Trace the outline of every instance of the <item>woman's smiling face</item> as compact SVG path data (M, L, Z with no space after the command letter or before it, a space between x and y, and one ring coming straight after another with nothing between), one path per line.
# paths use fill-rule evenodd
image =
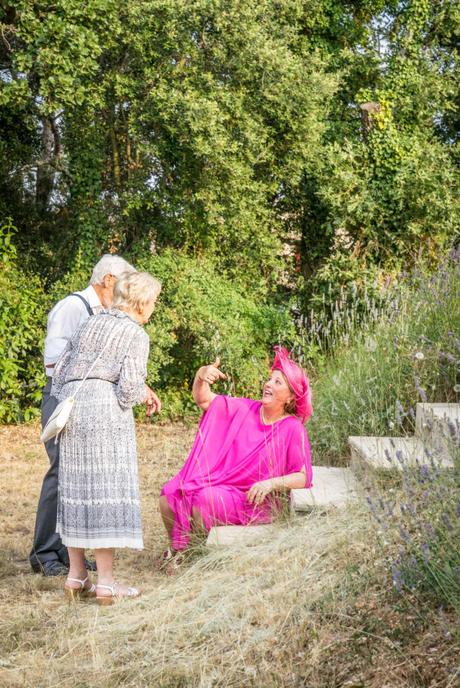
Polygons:
M271 373L269 378L263 387L262 402L263 406L275 410L284 410L286 404L293 399L293 394L284 376L280 370L274 369Z

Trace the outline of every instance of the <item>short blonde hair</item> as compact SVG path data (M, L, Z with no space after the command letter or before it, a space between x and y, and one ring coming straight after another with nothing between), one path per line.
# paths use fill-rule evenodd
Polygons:
M161 282L146 272L125 272L116 281L113 292L113 296L112 307L122 310L133 309L140 307L157 298L161 290Z

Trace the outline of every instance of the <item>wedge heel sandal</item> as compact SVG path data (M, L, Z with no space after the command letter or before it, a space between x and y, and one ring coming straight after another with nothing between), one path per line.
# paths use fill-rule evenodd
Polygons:
M96 589L96 603L102 606L109 606L126 599L134 599L140 597L140 591L133 587L127 587L127 593L123 594L120 594L120 586L116 583L111 586L109 585L97 584ZM109 595L97 595L97 589L108 590L111 594Z
M96 597L96 587L93 583L88 589L85 585L89 580L88 576L83 580L72 578L67 578L66 583L71 582L78 583L80 587L76 588L64 587L64 594L68 601L75 602Z

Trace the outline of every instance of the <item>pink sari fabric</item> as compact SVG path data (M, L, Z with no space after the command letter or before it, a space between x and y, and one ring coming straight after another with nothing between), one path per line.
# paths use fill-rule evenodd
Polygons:
M263 425L260 418L261 402L250 399L216 396L202 417L190 454L180 472L164 485L161 494L166 496L170 507L175 515L172 544L175 549L183 549L188 545L190 536L192 507L199 509L207 529L219 524L233 524L266 523L271 521L273 501L270 496L258 507L247 501L247 493L255 482L296 472L306 469L306 487L312 487L312 475L309 441L304 427L298 418L290 416L271 425Z

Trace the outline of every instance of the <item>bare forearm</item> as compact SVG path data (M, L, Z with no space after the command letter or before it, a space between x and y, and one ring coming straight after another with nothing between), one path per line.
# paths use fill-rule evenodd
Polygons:
M211 391L210 385L220 379L226 380L226 376L223 372L219 370L220 362L220 358L216 357L215 363L200 367L196 373L192 389L192 393L195 403L205 412L216 395L216 394Z
M195 402L202 410L206 410L209 406L215 396L216 396L211 390L210 384L204 380L200 376L200 369L196 373L193 385L192 392L193 398Z
M306 483L306 474L301 471L282 476L273 478L272 480L273 486L273 491L286 491L294 489L304 488Z
M257 505L262 503L266 496L272 492L287 491L293 489L304 488L306 481L306 474L302 471L301 471L257 482L253 484L247 494L248 501Z

